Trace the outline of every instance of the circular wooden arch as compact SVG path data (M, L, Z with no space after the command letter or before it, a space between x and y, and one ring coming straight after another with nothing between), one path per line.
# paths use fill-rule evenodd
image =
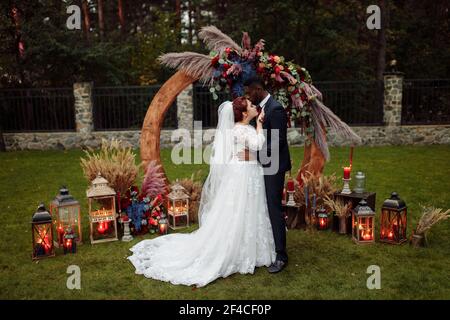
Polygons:
M163 122L166 113L177 97L179 93L199 79L188 76L185 72L179 70L173 76L164 83L155 96L150 104L146 114L142 128L140 143L141 160L145 171L149 162L154 160L160 165L165 176L165 174L160 155L160 135ZM297 179L302 185L301 174L307 171L313 174L318 175L322 174L325 162L325 160L322 153L313 139L309 139L313 142L305 146L304 155L301 165L297 173ZM169 183L168 179L165 180Z

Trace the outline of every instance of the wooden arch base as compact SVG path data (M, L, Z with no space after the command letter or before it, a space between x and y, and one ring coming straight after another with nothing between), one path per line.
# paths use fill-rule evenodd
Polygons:
M160 152L160 134L165 114L177 97L179 93L191 84L198 80L188 75L182 71L178 71L168 80L167 80L157 93L151 103L147 111L142 128L140 144L141 159L143 163L144 170L146 170L148 163L154 160L160 165L164 174L165 174L161 161ZM323 171L325 160L321 152L314 141L308 146L305 145L304 157L296 179L301 183L301 174L307 171L317 175L321 175Z

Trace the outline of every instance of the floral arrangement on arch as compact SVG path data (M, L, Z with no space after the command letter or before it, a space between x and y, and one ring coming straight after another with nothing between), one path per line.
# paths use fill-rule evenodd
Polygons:
M252 76L258 76L262 79L269 90L279 102L283 105L287 112L289 119L295 121L300 124L303 131L309 134L313 134L313 129L311 125L311 105L309 101L316 98L322 99L321 93L312 84L311 76L307 70L291 61L287 61L283 56L268 53L264 51L265 42L262 38L252 48L250 38L247 33L244 33L242 42L243 50L241 53L231 47L227 47L223 52L210 51L211 63L214 69L212 80L210 84L210 91L213 95L214 100L218 99L217 93L225 91L232 93L233 97L244 95L242 84L245 79ZM256 70L256 74L251 71Z
M299 125L303 133L307 135L306 143L310 143L313 138L327 161L330 157L326 137L326 127L330 128L342 137L355 143L360 143L361 139L354 131L322 103L322 94L312 83L312 79L306 69L278 55L266 52L264 40L260 40L252 47L249 35L244 31L241 46L214 26L202 27L199 36L210 51L209 55L193 52L167 53L158 58L159 62L171 68L176 68L183 71L191 77L202 81L204 85L209 85L213 98L218 99L218 93L225 91L230 92L233 98L244 95L244 84L251 78L258 77L264 81L268 89L285 108L289 119ZM287 121L290 126L291 121Z

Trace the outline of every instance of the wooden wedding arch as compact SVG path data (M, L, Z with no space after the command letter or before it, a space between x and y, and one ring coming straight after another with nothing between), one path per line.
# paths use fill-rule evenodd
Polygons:
M154 160L156 163L161 164L162 171L165 174L160 155L160 135L163 122L166 113L177 97L186 87L199 80L187 74L183 70L179 70L170 78L166 81L157 93L149 106L143 123L140 141L140 145L141 159L143 163L144 170L146 170L148 163ZM297 172L297 179L302 185L301 174L307 171L315 175L321 175L325 164L325 159L314 139L310 139L311 143L307 145L305 143L304 156L301 165ZM169 182L166 176L167 184Z

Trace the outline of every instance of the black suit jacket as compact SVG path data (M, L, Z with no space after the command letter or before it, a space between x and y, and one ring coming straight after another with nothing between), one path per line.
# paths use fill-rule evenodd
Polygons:
M263 127L266 140L261 151L258 154L258 158L261 162L265 155L269 156L272 159L278 158L279 167L276 173L282 173L291 170L291 162L287 137L287 121L288 121L286 112L282 105L272 97L271 95L264 108L265 115ZM272 129L277 129L279 134L278 139L272 140ZM271 165L271 161L266 164L262 161L262 165L266 168ZM275 150L278 145L278 154L273 154L272 150Z

